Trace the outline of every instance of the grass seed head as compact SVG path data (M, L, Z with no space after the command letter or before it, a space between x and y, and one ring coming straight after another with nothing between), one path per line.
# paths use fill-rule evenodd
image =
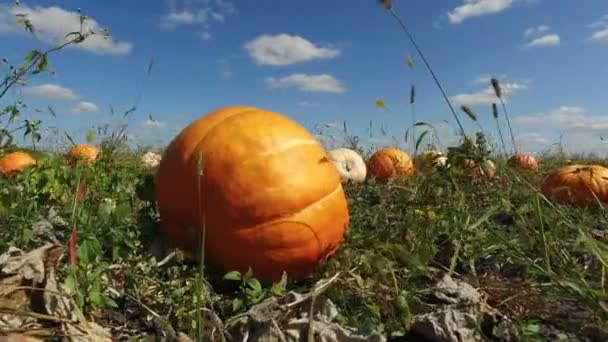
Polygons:
M491 84L497 97L501 98L502 96L502 94L499 82L496 78L492 78L491 80Z

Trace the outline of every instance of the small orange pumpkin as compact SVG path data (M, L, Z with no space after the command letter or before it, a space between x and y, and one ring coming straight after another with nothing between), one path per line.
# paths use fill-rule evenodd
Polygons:
M596 201L596 197L602 202L608 202L608 168L598 165L586 165L575 164L563 166L559 168L547 176L542 184L541 191L546 197L558 203L573 204L584 204Z
M78 144L71 147L67 154L68 158L73 161L80 159L85 160L85 162L90 163L94 162L98 158L99 154L99 150L95 146L84 144Z
M246 272L250 266L255 277L264 282L277 281L285 270L291 278L301 278L310 275L321 261L334 253L342 241L350 220L347 203L338 172L320 143L305 128L281 114L247 106L231 106L214 111L188 125L169 144L159 164L155 180L155 190L161 221L161 232L173 245L187 252L196 252L200 239L200 217L204 213L206 233L205 253L208 261L226 271L235 270ZM203 167L202 176L197 175L198 165Z
M496 167L492 160L486 160L479 166L474 160L470 159L465 159L464 162L465 167L472 172L475 176L480 177L484 177L493 178L496 173Z
M404 151L397 148L385 147L375 152L368 160L368 173L379 182L384 182L392 178L405 178L415 174L415 167L413 162L409 155Z
M508 164L514 166L524 169L531 170L536 170L540 167L537 161L534 157L534 156L526 154L515 154L508 160Z
M36 165L36 160L29 154L25 152L19 151L15 151L0 157L0 172L6 175L11 175L16 173L23 172L26 168L31 166Z

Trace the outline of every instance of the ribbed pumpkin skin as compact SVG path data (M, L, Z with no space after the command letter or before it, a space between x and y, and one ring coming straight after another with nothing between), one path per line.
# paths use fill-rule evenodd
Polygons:
M536 170L540 167L537 161L533 156L525 154L515 154L509 159L508 164L514 166L529 170Z
M155 181L155 188L163 234L177 247L186 251L195 252L199 242L197 230L199 220L197 162L201 153L204 165L204 176L200 178L203 211L206 215L206 242L205 249L207 260L226 271L237 270L245 273L250 266L260 281L274 281L279 279L285 269L291 278L302 278L312 273L320 261L331 254L341 243L349 222L349 214L346 200L337 171L319 142L303 127L280 114L244 106L233 106L214 111L190 124L170 143L159 165Z
M415 169L413 161L405 151L395 148L386 147L375 152L368 160L368 174L380 182L384 182L391 178L398 178L409 177L415 173Z
M564 166L556 170L545 178L541 188L542 193L548 198L558 203L573 204L584 204L596 201L595 195L602 202L608 203L608 168L598 165L585 165L576 164Z
M77 159L82 159L89 163L93 162L97 159L99 154L99 150L94 146L83 144L79 144L73 146L67 153L68 158L73 161Z
M36 160L32 156L25 152L15 151L0 157L0 173L7 175L10 175L16 173L21 172L28 167L36 164Z

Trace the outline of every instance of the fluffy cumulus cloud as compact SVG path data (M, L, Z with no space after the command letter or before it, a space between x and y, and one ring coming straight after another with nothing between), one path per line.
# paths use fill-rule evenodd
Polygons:
M608 43L608 14L606 14L598 21L591 24L590 27L593 31L590 37L591 41L599 43Z
M328 74L316 74L318 75L303 74L297 73L299 74L293 74L280 78L271 77L266 79L266 85L270 88L294 88L302 91L309 92L343 93L345 90L344 86L335 78Z
M262 35L246 43L245 48L248 52L251 58L259 65L270 65L277 66L286 65L304 62L316 59L329 59L337 57L341 51L335 48L318 46L301 36L285 34L279 34L277 35Z
M464 93L449 96L450 101L451 101L458 105L465 105L469 106L482 105L490 105L499 101L496 96L494 91L490 83L491 76L487 75L481 75L476 79L476 83L486 83L485 87L474 92ZM516 92L527 90L528 86L525 82L521 82L509 80L503 77L499 78L503 98L506 100Z
M448 14L448 18L451 23L456 24L461 23L466 20L475 17L499 13L511 7L512 5L521 0L463 0L463 3L452 10Z
M36 86L27 86L22 88L23 95L27 96L36 97L41 97L60 100L73 100L79 97L71 90L67 88L54 84L43 84Z
M72 112L77 113L86 113L97 112L99 109L97 105L95 103L87 101L80 101L72 110Z
M532 135L524 136L521 144L532 147L534 143L543 144L548 147L559 142L561 137L562 148L567 152L572 153L593 153L604 155L608 152L608 146L607 142L608 134L608 117L604 115L590 115L583 107L575 106L562 106L549 112L535 113L516 116L512 120L518 129L529 127L534 127L538 129L543 129L547 131L544 135L539 133Z
M18 22L16 15L23 16L31 22L34 27L37 38L49 44L58 44L66 41L65 35L70 32L80 31L80 21L78 12L65 10L57 6L45 7L41 6L31 7L23 5L15 6L0 5L0 33L11 34L27 34L22 24ZM132 44L128 42L116 41L111 37L104 37L103 30L100 24L93 18L89 17L84 24L84 32L94 31L96 34L89 37L84 41L78 44L71 45L69 47L88 51L99 54L112 54L117 55L128 54L132 49Z
M561 38L558 34L551 32L551 28L546 25L542 25L537 27L530 27L524 31L524 37L528 40L525 46L528 47L538 47L545 46L543 47L559 46L561 42Z
M224 23L228 16L236 14L236 8L232 3L225 0L168 0L168 12L161 17L161 27L168 29L172 29L182 26L188 26L195 27L198 35L201 39L206 40L211 39L212 35L210 31L213 25L219 23Z

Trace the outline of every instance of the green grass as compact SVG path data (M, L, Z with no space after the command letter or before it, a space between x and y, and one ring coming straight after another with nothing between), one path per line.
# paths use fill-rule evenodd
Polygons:
M605 270L608 262L607 238L608 216L598 205L579 208L552 205L534 191L548 172L565 163L562 158L547 156L540 160L542 167L538 172L519 171L508 167L504 160L497 160L498 174L494 179L478 178L456 173L440 173L382 184L345 184L351 217L347 237L337 255L329 260L309 279L259 288L259 284L249 278L239 281L223 279L224 273L206 264L203 280L199 280L200 264L176 261L158 267L152 260L147 248L159 232L152 184L154 171L139 165L140 153L128 152L92 165L68 166L61 155L49 154L42 157L39 166L13 178L0 181L0 254L13 246L29 251L54 238L66 245L74 222L78 232L78 267L72 270L65 261L60 268L60 283L68 279L76 302L90 318L105 326L120 326L127 322L134 335L156 331L150 319L157 316L174 330L196 335L197 310L204 306L224 320L239 313L268 296L284 294L288 290L309 291L316 280L342 274L326 293L338 306L341 322L349 326L373 328L388 336L406 333L412 316L425 310L420 304L425 290L444 273L464 280L486 294L488 303L513 320L513 329L541 340L550 340L548 331L553 329L584 339L608 337L607 319ZM68 223L56 225L43 236L36 233L33 224L48 216L51 207ZM73 196L79 174L89 185L89 190L73 215ZM576 159L571 162L606 164L603 160ZM115 288L121 295L113 297L107 287Z

